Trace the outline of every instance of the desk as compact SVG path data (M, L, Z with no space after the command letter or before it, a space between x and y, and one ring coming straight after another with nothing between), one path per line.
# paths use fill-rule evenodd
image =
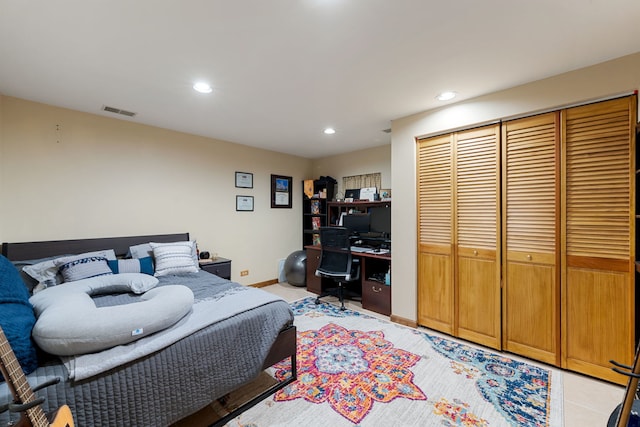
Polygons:
M386 315L391 315L391 286L374 280L369 280L374 274L385 273L390 270L391 264L391 254L361 253L352 252L352 256L361 260L360 284L362 293L362 308ZM314 276L319 263L321 250L321 245L305 246L307 258L306 265L306 286L308 291L318 294L325 288L335 286L334 282L330 279Z

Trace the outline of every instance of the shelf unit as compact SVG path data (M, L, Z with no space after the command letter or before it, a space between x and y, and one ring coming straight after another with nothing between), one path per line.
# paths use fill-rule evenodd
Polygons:
M304 181L302 182L303 200L303 218L302 220L303 228L302 239L303 247L308 245L319 244L319 228L328 225L328 211L327 204L333 198L335 185L332 181L322 180L314 180L314 188L313 197L309 198L304 192ZM319 197L319 194L326 194L326 197Z

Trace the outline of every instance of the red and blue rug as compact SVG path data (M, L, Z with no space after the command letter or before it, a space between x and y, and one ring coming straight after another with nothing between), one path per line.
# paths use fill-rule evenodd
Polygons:
M298 380L231 422L230 426L257 427L315 425L341 426L562 426L562 379L560 371L523 362L508 356L389 322L352 310L340 311L335 305L324 303L316 306L314 297L292 303L298 334ZM290 374L288 362L276 365L272 374L279 379Z

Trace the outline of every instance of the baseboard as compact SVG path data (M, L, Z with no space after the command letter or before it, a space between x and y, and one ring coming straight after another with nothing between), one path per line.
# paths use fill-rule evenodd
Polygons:
M418 325L416 321L398 316L393 314L390 316L390 320L395 323L414 328L417 328Z
M279 283L278 280L279 279L272 279L270 280L256 283L248 285L248 286L258 288L266 287L267 286Z

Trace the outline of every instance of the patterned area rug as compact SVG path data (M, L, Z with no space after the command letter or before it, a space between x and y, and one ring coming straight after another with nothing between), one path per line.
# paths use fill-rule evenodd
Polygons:
M506 356L375 318L356 311L340 311L336 306L326 303L315 306L315 298L311 297L292 303L298 334L298 380L235 419L227 425L245 427L300 426L555 426L563 426L562 403L562 376L559 370L543 368L518 361ZM290 373L289 362L276 365L272 373L278 379Z

